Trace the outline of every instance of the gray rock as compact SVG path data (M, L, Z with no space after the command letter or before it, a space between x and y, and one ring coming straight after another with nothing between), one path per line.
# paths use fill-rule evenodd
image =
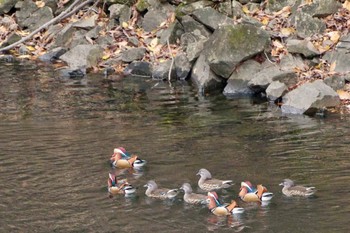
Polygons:
M122 54L121 58L123 62L131 62L137 60L141 60L144 56L146 52L146 48L142 47L138 48L131 48L126 50L122 52Z
M336 1L337 0L315 0L311 3L313 4L306 4L302 7L302 11L309 14L314 17L325 17L329 15L331 15L337 12L340 7L341 9L342 5L341 3Z
M110 18L115 20L115 21L118 25L122 25L123 22L127 22L130 20L131 16L131 9L129 6L122 4L112 4L108 9L110 13Z
M233 19L230 18L220 13L211 7L206 7L199 9L195 10L192 14L194 19L195 19L212 30L216 29L221 25L229 24L233 25L234 23Z
M40 56L39 55L39 60L43 61L44 62L52 62L60 58L60 56L67 52L66 48L58 47L54 49Z
M266 95L267 97L270 101L274 101L281 97L288 91L288 87L283 83L278 81L274 81L267 87L266 91Z
M282 112L288 114L307 114L311 115L315 114L319 110L325 108L331 107L335 107L339 105L340 101L338 94L330 87L321 80L316 80L316 81L302 85L288 93L283 97L283 104L281 108Z
M1 1L0 2L0 15L5 14L7 14L16 4L19 0L3 0Z
M345 77L340 75L334 75L330 77L328 77L323 80L325 84L329 86L334 90L336 91L344 88L345 84Z
M183 26L185 32L187 33L191 33L195 31L198 31L200 35L204 36L205 37L209 37L212 33L202 24L195 20L191 17L186 15L187 16L182 17L181 22L181 23Z
M212 72L204 54L202 53L196 61L192 69L191 76L190 75L193 84L198 88L198 92L201 94L208 93L213 91L222 90L224 87L224 83L222 79L217 76L214 72Z
M61 56L60 59L68 64L69 68L72 69L90 68L97 65L102 55L103 51L103 50L100 46L96 45L78 45L73 48Z
M152 76L152 66L149 62L141 61L133 61L128 65L124 71L125 73L129 73L133 75L141 76L145 76L150 77Z
M154 67L152 73L152 77L153 79L162 80L168 80L169 76L170 68L171 70L170 79L172 80L176 79L176 73L174 63L172 66L172 60L168 60L159 64Z
M269 0L268 2L267 0L267 4L266 8L268 12L273 12L281 10L283 7L287 6L291 6L297 3L296 2L295 0Z
M321 54L320 53L314 46L311 42L305 39L304 40L290 39L288 39L286 45L288 52L293 53L301 54L307 58L311 58Z
M300 12L295 15L294 21L294 25L296 28L296 32L299 37L303 38L310 37L315 34L319 34L323 33L326 28L326 26L324 22L317 18L313 18L311 15L301 12Z
M350 33L340 38L339 42L336 46L337 49L343 49L350 50Z
M185 80L188 76L191 70L191 64L188 59L186 55L184 53L180 53L176 55L175 60L175 70L177 78L178 78L181 80Z
M62 30L60 30L55 38L54 43L52 46L53 48L58 47L65 47L67 48L71 42L73 37L73 35L76 30L72 25L73 24L68 24L64 26ZM54 32L53 32L54 34L56 33Z
M96 21L98 17L98 15L94 15L88 18L84 19L83 19L74 23L73 22L73 27L89 30L90 30L96 26Z
M227 96L251 95L255 94L254 93L248 86L248 82L255 76L255 74L259 72L262 68L261 64L257 62L254 60L247 60L242 64L235 69L227 81L227 84L224 89L223 94Z
M272 64L268 61L263 62L263 67L261 71L255 74L254 78L248 82L249 87L257 93L265 91L268 86L274 81L279 81L290 87L297 83L296 74L293 68L297 67L301 69L306 68L301 58L289 54L282 58L280 64Z
M223 25L216 30L206 43L204 52L207 57L208 62L212 71L223 78L229 78L236 66L241 62L248 59L261 52L268 47L270 40L269 34L265 31L251 25Z
M142 22L142 27L146 32L150 32L158 28L160 24L166 20L167 18L167 13L163 11L160 9L149 9L147 13L145 15Z
M191 15L195 10L204 8L209 6L213 6L215 2L207 0L203 0L201 1L195 1L188 4L182 4L178 5L175 11L176 13L176 17L178 18L182 18L182 17L187 15Z
M24 29L28 28L30 30L34 30L41 26L52 19L53 19L53 13L51 8L46 6L39 8L31 1L25 0L27 1L24 1L20 10L16 12L17 21L19 26Z
M350 71L350 67L349 63L350 59L350 54L348 50L346 49L335 49L335 50L327 52L322 58L328 61L328 63L332 64L335 63L335 67L334 71L337 72L348 72Z
M14 43L22 39L22 37L18 34L14 32L12 33L7 37L6 41L4 41L1 45L1 47L5 47Z
M171 25L161 33L160 39L160 43L163 44L167 44L167 42L168 40L170 44L174 44L179 40L181 36L184 32L184 29L182 25L176 20L174 21L176 22L171 23Z

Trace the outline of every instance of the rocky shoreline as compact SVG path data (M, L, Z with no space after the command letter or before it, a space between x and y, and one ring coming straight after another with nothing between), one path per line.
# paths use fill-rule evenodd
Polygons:
M349 109L350 92L350 33L350 5L349 1L325 0L246 0L220 1L140 0L136 1L122 0L89 1L69 0L44 0L40 1L24 0L2 0L0 4L1 60L9 61L15 59L37 59L57 66L63 75L72 77L83 76L88 72L102 72L106 74L137 75L165 81L189 80L196 86L200 94L221 93L230 97L246 95L260 95L281 106L282 112L286 114L307 114L312 115L325 109L344 108ZM16 46L8 47L26 37L31 37Z

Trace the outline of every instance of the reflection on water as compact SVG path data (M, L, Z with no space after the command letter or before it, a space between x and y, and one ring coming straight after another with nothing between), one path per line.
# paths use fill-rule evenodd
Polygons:
M283 116L276 107L264 102L246 98L228 99L222 96L199 97L188 82L170 84L141 78L127 77L114 80L95 75L79 80L62 79L49 69L28 64L22 66L1 64L2 72L0 80L0 144L0 182L1 186L0 213L0 232L208 232L212 231L229 232L348 232L348 217L350 212L349 185L349 154L350 130L346 116L330 115L324 118L312 118L305 116ZM190 183L195 192L201 192L197 187L197 171L201 168L207 168L215 177L235 180L233 188L218 193L226 203L234 199L247 210L242 215L220 218L212 215L206 207L189 205L183 202L181 193L174 201L163 201L146 198L144 184L152 178L163 187L179 187L185 182ZM137 190L135 196L127 197L120 195L108 198L106 183L111 168L108 161L116 146L122 146L149 162L142 171L132 169L118 170L118 177L127 179ZM239 183L247 179L255 184L262 183L275 195L269 204L243 203L238 200ZM283 196L279 184L285 178L291 178L299 184L315 186L318 190L314 198L288 198Z

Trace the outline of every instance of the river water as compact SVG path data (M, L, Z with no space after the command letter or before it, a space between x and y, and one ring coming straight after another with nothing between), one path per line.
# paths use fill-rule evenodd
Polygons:
M187 81L169 84L140 77L104 77L96 74L77 80L61 77L49 68L41 65L24 63L26 64L1 64L0 85L0 232L257 232L349 232L350 202L350 137L349 116L330 114L325 117L283 116L276 107L263 101L249 98L238 98L230 99L219 95L199 96ZM217 193L225 203L235 198L246 211L238 216L214 217L205 206L190 206L182 201L182 193L173 201L154 200L146 197L143 185L153 178L161 187L178 188L185 182L189 182L198 193L196 172L201 168L207 168L215 178L234 180L235 184L232 188ZM127 178L137 189L136 195L131 197L117 196L110 198L107 192L106 184L110 167L107 161L116 146L122 146L149 162L142 171L130 170L117 170L120 178ZM275 195L268 205L249 204L243 203L237 199L240 182L245 180L263 184ZM314 198L288 198L283 196L279 184L285 178L290 178L299 184L315 186L318 190Z

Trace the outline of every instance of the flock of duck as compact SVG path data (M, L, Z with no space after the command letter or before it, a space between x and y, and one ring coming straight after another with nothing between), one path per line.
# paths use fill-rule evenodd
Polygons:
M194 193L190 183L185 183L178 189L173 189L158 187L157 183L153 180L150 180L143 186L146 187L145 195L149 197L163 200L175 198L179 193L180 189L184 192L183 199L186 203L193 204L200 204L207 205L210 211L217 216L221 216L241 213L244 212L244 208L238 206L237 202L233 200L229 203L222 203L216 191L230 187L234 184L232 180L224 180L213 178L210 172L206 168L201 168L196 175L200 176L197 186L207 194ZM245 202L256 202L261 203L268 202L274 197L273 193L269 192L265 186L259 184L254 187L248 180L241 183L239 195L240 199ZM130 168L139 169L148 163L135 155L131 155L122 147L114 148L114 152L110 159L110 162L113 168ZM123 195L131 195L136 192L136 188L129 183L126 178L118 180L115 173L109 173L108 182L108 192L112 195L122 194ZM316 191L314 187L306 187L299 185L295 185L293 181L289 179L285 179L280 185L283 186L282 191L283 194L289 197L299 196L304 197L311 197Z

